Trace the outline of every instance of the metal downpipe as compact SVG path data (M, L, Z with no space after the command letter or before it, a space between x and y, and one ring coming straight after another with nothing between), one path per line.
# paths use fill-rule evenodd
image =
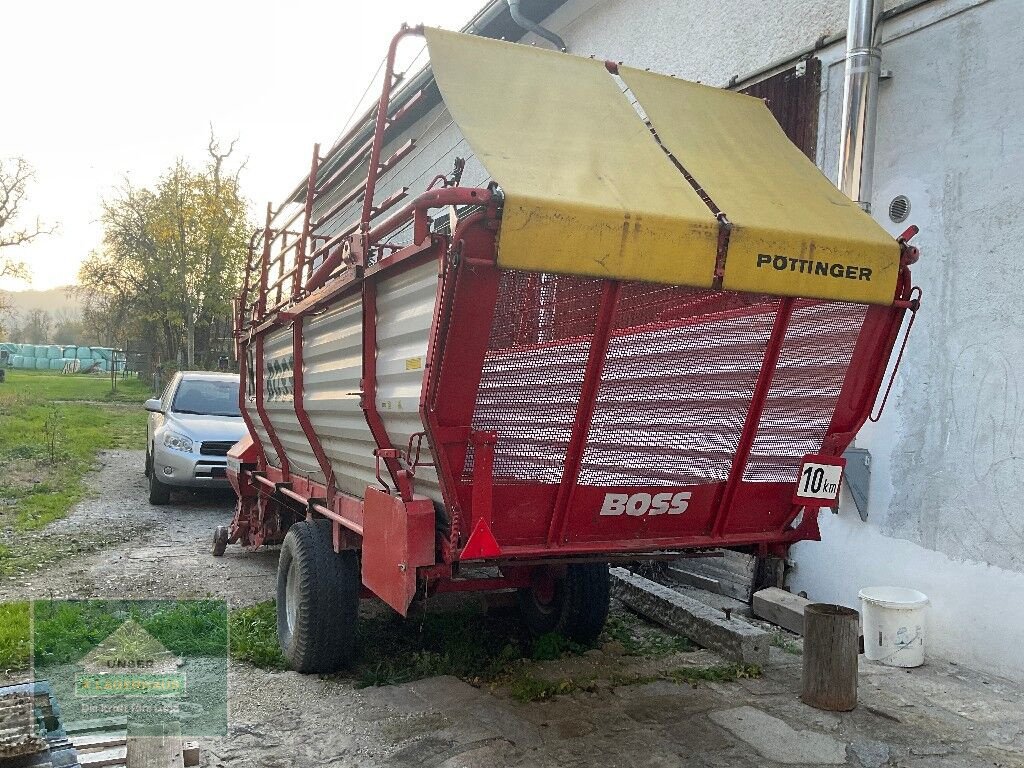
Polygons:
M874 152L877 118L878 83L881 71L880 37L883 0L850 0L839 161L838 186L841 191L857 203L866 211L870 211L870 200L872 191Z
M518 25L527 31L531 31L552 43L556 48L562 52L566 52L567 48L561 37L525 16L520 9L520 0L507 0L508 5L512 19Z

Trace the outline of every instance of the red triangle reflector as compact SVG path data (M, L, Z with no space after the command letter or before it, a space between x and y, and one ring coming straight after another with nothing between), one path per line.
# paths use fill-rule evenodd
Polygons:
M485 520L479 519L465 546L460 554L460 560L472 560L500 556L501 550Z

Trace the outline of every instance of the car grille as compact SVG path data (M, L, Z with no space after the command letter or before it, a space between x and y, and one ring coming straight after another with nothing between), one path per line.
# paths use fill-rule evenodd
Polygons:
M233 441L205 441L201 443L200 450L201 454L219 456L226 456L231 447L235 444Z

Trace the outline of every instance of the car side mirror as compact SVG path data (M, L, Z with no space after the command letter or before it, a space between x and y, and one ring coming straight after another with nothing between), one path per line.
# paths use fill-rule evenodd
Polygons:
M144 406L147 411L157 413L162 413L162 404L160 398L151 398L146 400Z

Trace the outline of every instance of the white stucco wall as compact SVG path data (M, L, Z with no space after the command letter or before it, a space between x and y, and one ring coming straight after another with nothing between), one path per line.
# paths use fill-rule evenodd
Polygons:
M883 421L864 430L856 443L873 454L869 520L863 523L850 499L845 497L838 515L821 514L822 542L794 546L790 586L816 600L855 605L858 588L876 584L912 586L929 594L928 652L985 670L1024 678L1024 480L1024 334L1024 215L1024 45L1024 2L1014 0L935 0L897 15L884 28L883 66L895 75L881 86L873 213L894 235L906 227L889 222L887 204L897 193L909 196L923 254L913 274L924 290L924 304ZM565 38L570 50L720 85L808 47L817 39L846 29L847 0L788 0L766 3L755 0L574 0L545 21ZM823 62L819 165L835 179L845 42L818 53Z
M910 197L910 221L921 226L922 261L914 268L915 282L924 289L924 303L883 421L864 429L856 442L872 452L869 522L863 523L848 498L837 515L821 515L822 544L806 543L793 547L792 589L806 591L811 598L855 605L858 587L874 584L913 586L931 596L927 643L932 653L979 668L1024 679L1024 533L1024 395L1017 382L1024 382L1024 262L1019 254L1024 232L1024 104L1024 50L1020 44L1024 5L1016 0L991 0L985 3L933 3L890 23L884 35L883 64L895 77L881 86L873 205L876 218L895 234L907 226L890 223L885 212L897 193ZM824 103L819 145L822 168L835 169L842 82L841 49L822 54L836 60L823 77Z

